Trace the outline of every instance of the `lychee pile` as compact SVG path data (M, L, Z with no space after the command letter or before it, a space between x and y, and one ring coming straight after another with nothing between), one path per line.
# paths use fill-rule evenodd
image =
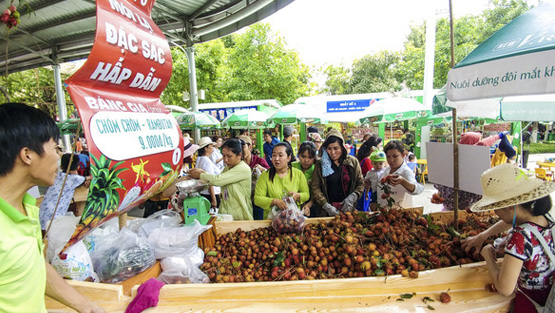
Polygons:
M461 239L482 232L498 220L489 214L468 216L466 220L459 219L458 226L462 233L457 232L450 226L423 216L416 210L399 209L381 210L377 215L361 212L340 214L330 221L322 221L317 224L307 224L302 233L292 234L279 234L270 227L262 228L246 232L241 229L219 236L214 247L205 249L205 258L201 268L209 277L212 282L241 282L344 278L351 277L384 276L398 274L416 279L419 271L463 264L479 261L478 257L465 253L461 247Z
M20 14L17 10L17 9L14 5L10 5L3 13L0 17L0 21L5 24L6 24L8 28L12 28L17 26L20 22Z

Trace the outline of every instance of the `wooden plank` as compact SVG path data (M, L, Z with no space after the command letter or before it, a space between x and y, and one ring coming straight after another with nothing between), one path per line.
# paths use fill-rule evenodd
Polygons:
M123 290L123 286L115 284L92 283L88 282L75 281L67 280L68 284L72 285L78 292L92 300L106 310L106 312L123 312L132 299L129 297L124 295ZM45 302L49 313L58 312L75 312L75 311L45 295Z
M438 300L440 292L449 290L453 301L449 304L429 303L439 312L507 312L511 299L487 291L483 288L491 281L484 262L423 272L418 279L405 278L398 275L387 277L378 277L309 281L242 283L196 285L167 285L161 290L159 306L155 312L166 312L185 311L204 312L216 307L219 312L283 312L287 311L302 312L356 311L369 312L415 312L426 306L421 300L425 296ZM399 294L416 292L414 299L398 302Z
M356 278L329 280L284 282L238 283L193 285L167 285L162 288L158 305L152 312L212 312L216 310L220 312L345 312L349 311L372 312L411 312L426 311L422 298L426 296L437 300L429 303L438 312L507 312L512 299L484 290L485 285L491 282L485 262L422 272L416 280L395 275L387 278L383 277ZM78 290L98 303L108 312L124 312L131 298L123 296L119 301L96 300L95 295L91 293L95 285L85 290ZM438 301L439 293L450 289L452 303L442 305ZM61 305L54 306L47 301L48 312L71 312L60 308ZM416 293L415 297L401 302L397 301L401 293ZM136 294L137 285L132 293Z
M489 292L484 289L491 281L485 262L419 272L419 278L415 279L407 278L396 275L388 277L373 277L327 280L213 284L167 285L161 289L158 307L146 312L212 312L216 310L220 312L358 312L427 312L426 306L421 299L426 296L438 300L440 292L450 290L452 302L448 304L442 304L437 301L428 303L438 312L507 312L512 298ZM99 303L108 312L123 312L132 298L126 297L123 288L119 297L98 296L93 288L104 284L82 283L80 292ZM217 222L216 227L219 234L232 232L239 228L247 230L270 226L270 220L257 221ZM454 215L450 212L432 214L434 220L450 221ZM50 312L70 312L62 308L51 300L46 303ZM397 302L400 294L416 292L415 298ZM319 223L333 218L307 219L307 223ZM132 288L132 296L136 295L138 284ZM466 218L467 214L461 212L460 218Z

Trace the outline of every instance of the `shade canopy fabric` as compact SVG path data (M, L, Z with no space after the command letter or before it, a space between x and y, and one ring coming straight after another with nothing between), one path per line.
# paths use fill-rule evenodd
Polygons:
M96 23L96 6L94 0L27 0L31 14L23 14L27 11L23 6L19 8L21 12L21 24L10 30L8 42L5 36L0 37L0 67L5 68L7 58L9 73L86 58L89 54L95 37ZM244 27L264 19L294 1L292 0L259 0L255 1L241 0L156 0L151 16L164 33L171 45L189 46L228 35ZM0 7L5 8L9 7L10 1L4 0L0 2ZM8 44L8 55L6 58L6 46Z
M217 119L212 116L202 112L187 112L189 113L184 113L176 117L177 122L181 129L187 130L198 129L215 129L221 127L220 123Z
M394 97L380 100L371 105L360 114L360 123L377 122L386 122L401 121L426 116L427 112L426 107L421 103L413 99L409 98Z
M555 41L552 36L555 32L555 4L547 2L541 4L518 17L495 33L471 52L468 56L459 63L448 73L447 90L447 97L452 101L480 99L506 96L527 95L550 93L555 93Z
M271 122L279 124L293 124L306 122L309 123L327 123L327 120L318 113L312 106L301 104L290 104L282 107L277 110L268 118L268 122Z
M265 128L269 126L267 122L268 116L266 113L252 109L245 109L236 111L227 117L222 121L222 127L229 127L233 129L250 128Z

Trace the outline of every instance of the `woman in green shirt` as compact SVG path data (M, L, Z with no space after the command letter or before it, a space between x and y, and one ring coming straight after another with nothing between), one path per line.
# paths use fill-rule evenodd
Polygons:
M305 176L309 185L310 186L314 170L314 164L316 160L316 146L313 142L309 141L305 141L300 145L299 150L299 161L293 162L291 167L301 170ZM318 217L320 216L318 208L314 206L314 202L311 198L310 200L302 205L302 210L304 215L312 217Z
M267 218L272 206L276 206L282 210L287 208L287 205L283 199L284 195L291 197L299 204L306 202L309 198L309 190L306 178L302 171L291 167L290 163L293 153L291 146L287 143L282 142L274 146L272 153L272 167L267 171L261 174L255 188L254 203L264 209L264 218Z
M220 213L233 215L234 220L253 220L253 213L251 198L251 172L250 168L246 163L242 161L242 146L240 141L236 139L230 139L222 145L223 160L226 166L220 175L215 175L209 174L200 169L193 169L189 170L188 175L193 178L198 179L198 178L206 180L212 185L221 186L221 202Z

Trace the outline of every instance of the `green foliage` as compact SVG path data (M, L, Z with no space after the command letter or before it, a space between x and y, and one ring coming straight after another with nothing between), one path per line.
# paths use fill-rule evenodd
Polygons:
M397 91L401 90L401 86L395 78L395 67L398 62L399 58L397 53L386 51L382 51L373 55L368 55L353 62L352 76L349 85L350 93L355 93L353 94L393 91Z
M551 153L555 153L555 144L543 142L544 143L531 143L529 149L530 154L538 154Z
M21 102L40 109L47 113L53 117L57 115L57 101L54 80L53 70L50 68L38 68L30 70L14 73L9 75L7 82L5 76L0 78L0 85L7 88L7 92L10 98L9 101L14 102ZM68 93L66 91L66 103L72 103ZM63 81L70 76L66 74L61 74ZM4 94L1 95L4 97L3 102L8 100ZM74 109L69 109L68 114L72 113Z
M477 46L499 29L530 8L524 0L492 0L494 7L485 11L481 16L464 16L454 20L454 28L455 64L459 62ZM420 25L411 25L411 31L407 38L402 56L397 68L396 79L405 83L408 88L415 90L423 89L425 46L425 22ZM447 80L447 74L451 66L450 37L450 28L448 18L441 18L436 23L436 35L433 88L441 88Z
M347 89L349 84L350 76L350 69L343 66L338 66L328 65L319 69L327 78L324 87L320 89L320 93L332 95L339 95L348 93Z
M297 98L307 95L310 75L308 67L301 62L296 51L287 49L284 39L272 32L268 24L259 23L252 26L242 35L233 35L234 48L230 51L229 64L229 75L224 88L228 91L230 100L237 100L276 99L286 104L294 102Z
M121 161L111 167L112 160L108 159L102 154L98 160L91 154L92 161L91 170L92 179L90 185L90 195L83 216L93 216L101 219L116 211L120 202L119 195L117 189L124 188L122 179L118 177L121 172L128 170L127 168L115 169L125 162Z
M272 32L268 24L259 23L252 26L243 34L236 34L201 44L195 45L195 58L198 89L206 89L206 98L203 102L220 102L265 99L276 99L284 103L291 103L298 98L308 93L310 76L308 67L303 64L294 50L287 49L284 39ZM190 92L189 82L188 63L186 55L179 47L172 48L173 66L172 77L161 98L163 103L185 106L182 99L183 91Z
M226 94L221 85L224 80L225 82L226 62L228 52L222 40L215 40L194 46L197 86L198 90L202 89L206 90L206 102L214 102L227 101ZM171 49L173 62L172 76L168 84L161 97L163 103L169 105L184 105L183 96L183 91L190 92L188 64L186 53L179 47L174 47Z

